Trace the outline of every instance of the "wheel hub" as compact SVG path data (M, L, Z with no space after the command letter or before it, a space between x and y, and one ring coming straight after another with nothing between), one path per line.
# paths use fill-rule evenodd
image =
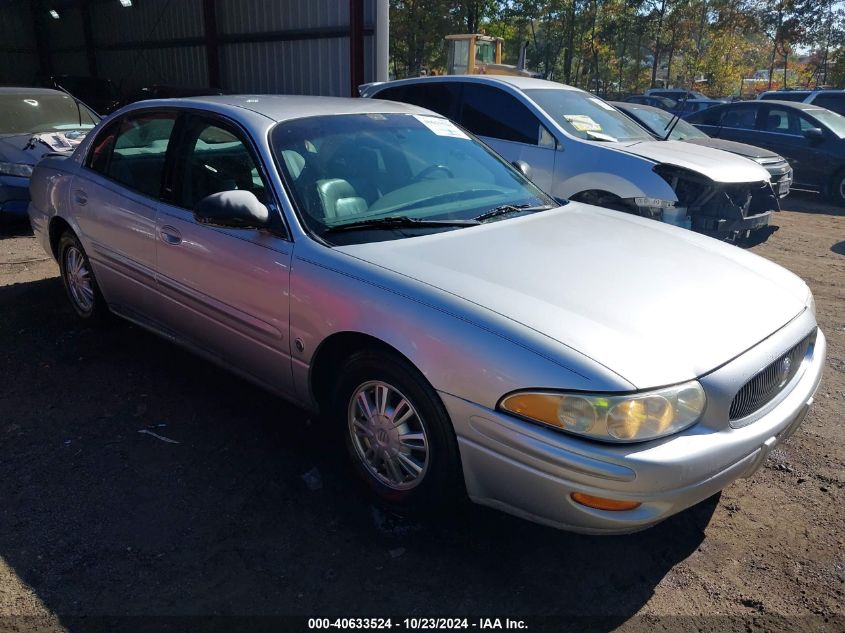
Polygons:
M362 384L352 395L349 406L349 429L355 453L368 472L381 483L397 490L413 488L421 482L427 470L429 458L429 450L425 428L411 403L397 390L384 382L374 381Z

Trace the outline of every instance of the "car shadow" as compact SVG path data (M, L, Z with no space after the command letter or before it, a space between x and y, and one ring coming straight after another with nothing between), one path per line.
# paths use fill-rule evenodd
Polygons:
M585 620L582 629L611 630L639 611L672 568L702 546L704 530L719 501L716 497L645 532L619 537L588 537L550 529L474 505L433 521L392 517L371 504L352 480L332 430L296 408L130 324L118 321L96 328L79 323L65 300L59 279L0 287L5 322L0 332L0 414L0 558L69 632L82 630L98 617L119 618L138 615L237 616L307 615L380 616L602 616L601 620Z
M0 240L15 237L30 235L32 234L32 229L28 218L20 218L16 216L5 216L0 213Z
M832 246L830 250L836 254L845 255L845 241L840 241Z
M836 216L841 216L845 215L845 207L836 205L824 196L820 194L796 190L792 190L786 198L780 201L781 210L800 213L821 214Z

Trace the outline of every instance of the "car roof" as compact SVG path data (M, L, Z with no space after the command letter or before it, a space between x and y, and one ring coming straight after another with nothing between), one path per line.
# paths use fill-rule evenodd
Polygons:
M234 114L242 110L247 110L258 114L277 122L314 116L353 114L399 113L404 114L433 114L426 109L407 104L384 100L337 97L322 97L291 95L217 95L171 99L153 99L141 101L127 107L125 111L150 108L204 108L215 111L228 111Z
M6 86L0 86L0 94L13 94L36 95L58 94L62 95L66 95L67 93L58 90L46 88L28 87Z
M823 109L817 105L800 102L785 100L778 100L770 99L765 101L768 104L779 104L777 105L792 107L796 109L805 110L814 110ZM743 102L746 103L755 103L755 101Z
M373 85L374 89L379 90L388 86L412 84L427 82L435 83L444 82L455 82L478 83L491 85L502 84L509 85L519 90L538 89L560 89L585 92L578 88L557 82L530 77L502 75L441 75L437 76L418 77L392 81Z

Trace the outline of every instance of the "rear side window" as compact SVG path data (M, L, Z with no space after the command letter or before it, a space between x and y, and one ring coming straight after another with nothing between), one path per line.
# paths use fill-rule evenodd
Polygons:
M175 113L154 112L128 116L109 127L94 141L88 160L89 168L133 190L153 198L158 198L160 194L166 155L176 118Z
M818 106L831 110L840 114L845 115L845 91L844 93L830 94L820 93L813 99L812 104Z
M754 129L756 124L758 108L752 107L734 107L723 110L719 123L722 127L742 129Z
M458 95L460 87L457 83L446 82L438 83L432 82L428 83L398 86L383 90L374 95L374 98L398 101L429 109L442 115L451 118L455 118Z
M475 84L464 84L461 113L459 120L462 125L477 135L528 144L537 145L540 138L541 125L537 117L523 104L511 95L491 86Z

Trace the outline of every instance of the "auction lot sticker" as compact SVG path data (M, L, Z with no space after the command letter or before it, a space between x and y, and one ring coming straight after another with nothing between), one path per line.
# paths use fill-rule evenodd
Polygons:
M444 136L470 140L466 134L450 121L444 118L426 115L414 115L412 116L432 131L439 136Z

